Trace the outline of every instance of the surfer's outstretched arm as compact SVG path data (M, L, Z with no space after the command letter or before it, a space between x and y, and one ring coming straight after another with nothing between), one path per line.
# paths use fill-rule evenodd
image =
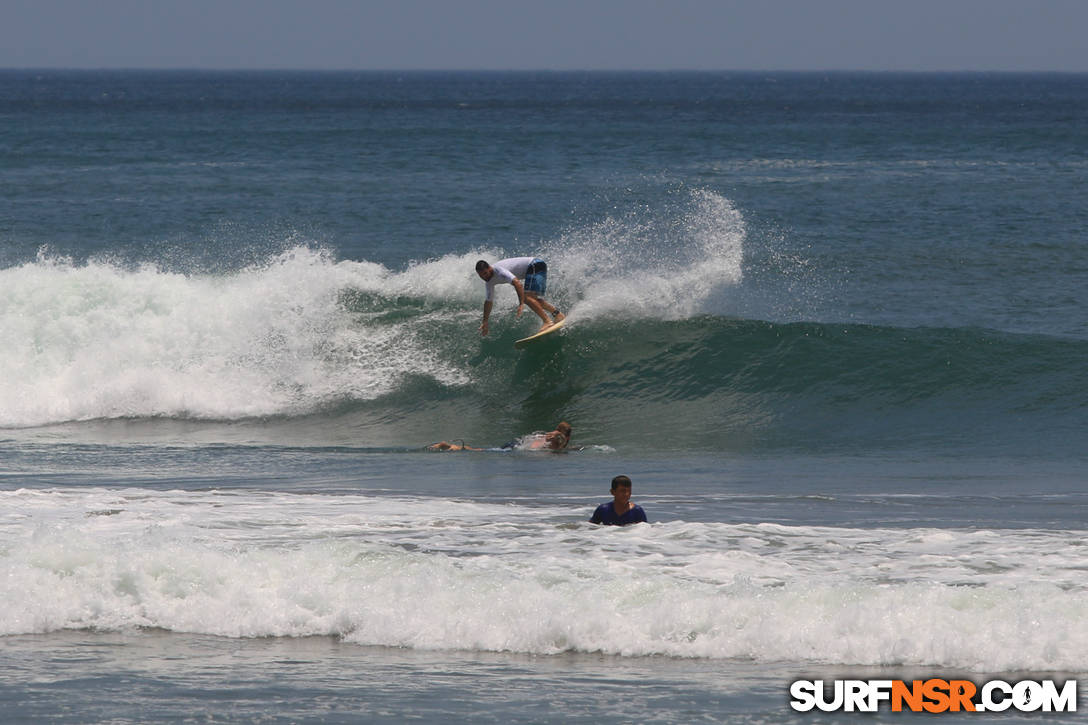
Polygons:
M487 336L489 331L488 323L493 304L491 300L488 300L484 302L482 323L479 328L482 336Z
M511 285L514 286L518 296L518 305L516 313L516 317L518 317L522 314L523 308L526 302L526 296L524 288L520 281L516 279L511 281Z

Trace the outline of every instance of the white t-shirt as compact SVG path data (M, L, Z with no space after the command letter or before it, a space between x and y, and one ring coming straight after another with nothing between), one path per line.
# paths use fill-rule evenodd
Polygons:
M501 260L491 265L493 272L491 279L486 281L486 300L490 302L493 298L493 291L496 284L511 284L515 278L524 278L529 265L537 258L534 257L521 257Z

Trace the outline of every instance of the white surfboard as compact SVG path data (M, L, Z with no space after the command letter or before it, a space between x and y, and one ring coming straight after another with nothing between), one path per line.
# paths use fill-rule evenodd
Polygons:
M532 335L515 341L514 346L517 349L521 349L534 342L557 331L564 326L566 319L564 319Z

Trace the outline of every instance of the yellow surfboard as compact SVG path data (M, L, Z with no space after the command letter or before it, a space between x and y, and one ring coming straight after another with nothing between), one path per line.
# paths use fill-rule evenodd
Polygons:
M530 336L517 340L514 344L515 349L521 349L532 343L537 341L544 337L557 331L565 325L566 318L554 324L549 327Z

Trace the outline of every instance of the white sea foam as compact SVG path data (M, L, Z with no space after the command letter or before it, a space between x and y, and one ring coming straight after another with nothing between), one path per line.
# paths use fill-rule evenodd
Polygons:
M102 261L79 265L42 256L34 263L0 271L0 325L6 342L0 349L0 427L30 426L60 421L132 416L180 416L228 418L309 412L322 404L346 398L371 399L393 390L407 375L425 375L451 385L465 381L461 372L441 362L418 337L420 321L411 318L395 325L377 324L339 304L344 290L408 293L414 284L412 269L398 277L378 264L332 260L320 251L297 247L263 264L225 275L184 275L149 266L132 270Z
M1079 669L1088 655L1088 589L1083 582L1081 533L1056 531L867 530L751 524L660 523L619 529L581 524L585 511L562 506L514 506L452 500L234 492L98 490L0 492L0 576L5 582L0 634L47 632L63 629L152 627L233 637L333 635L355 643L422 648L551 653L567 651L876 665L930 665L990 671Z
M465 341L474 340L484 288L472 269L477 258L495 259L510 254L540 254L550 261L549 296L567 308L575 321L587 322L603 316L677 318L707 312L722 290L740 281L744 220L728 200L711 192L695 191L675 210L652 210L641 218L610 219L534 249L485 249L414 262L399 272L369 261L336 260L321 250L300 245L250 267L221 274L182 273L151 264L136 268L98 259L79 264L43 253L35 261L0 271L0 429L104 418L175 417L233 420L250 417L306 414L345 400L372 400L395 391L413 375L453 387L470 383L473 375L460 354L444 354L435 343L447 339L450 325L461 325ZM513 308L514 293L500 290L500 309ZM351 305L352 295L378 300L374 305ZM496 329L510 319L497 309Z
M710 191L693 190L680 210L665 214L655 210L606 220L586 228L573 230L549 247L557 261L557 279L566 285L573 302L572 313L574 318L617 317L649 317L674 320L701 314L722 312L715 307L722 292L739 284L742 278L743 247L747 232L742 215L729 200Z

